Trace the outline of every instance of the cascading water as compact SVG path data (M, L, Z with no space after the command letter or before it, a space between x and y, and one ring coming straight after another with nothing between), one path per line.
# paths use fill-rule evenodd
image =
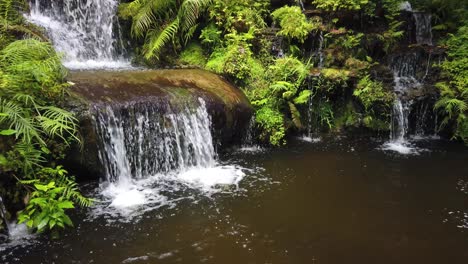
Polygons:
M8 236L9 231L8 224L6 217L6 209L3 203L2 197L0 195L0 242L5 240L9 237Z
M228 185L237 184L245 174L234 166L222 166L218 165L211 132L211 124L204 100L200 99L176 110L165 104L152 102L136 102L131 104L100 107L95 116L95 128L101 144L100 149L100 160L107 180L103 185L104 189L103 194L110 199L112 206L124 210L148 203L161 204L166 198L158 194L159 190L154 189L155 181L171 180L198 187L204 190L209 191L219 185Z
M412 101L408 99L408 95L412 90L417 89L422 85L416 78L418 58L417 53L410 53L408 54L404 54L393 58L390 66L394 74L394 82L395 100L392 113L390 140L384 147L386 149L393 150L405 154L410 154L414 150L406 138L408 131L408 126L409 122L408 118L411 111L411 107Z
M130 63L123 58L123 47L116 14L119 2L118 0L78 0L56 1L35 0L30 1L31 11L26 17L33 23L45 28L57 51L62 52L65 56L64 61L64 65L71 69L108 68L126 68L130 67Z
M107 180L113 182L128 182L133 178L145 178L150 176L177 170L183 171L193 167L211 167L216 165L214 148L210 129L211 123L203 100L200 100L200 104L195 110L191 110L187 107L178 113L168 109L168 114L161 115L157 105L149 103L138 103L121 108L114 109L108 105L104 111L97 112L97 131L103 146L100 154L100 158L105 170Z
M413 12L413 17L415 24L415 35L417 44L426 45L432 45L432 28L431 24L432 18L431 14L418 12Z
M313 110L314 104L314 95L315 97L314 90L316 85L316 79L309 77L308 82L308 88L310 92L310 96L308 101L307 118L307 124L306 133L308 134L303 135L300 139L304 141L309 142L315 143L321 141L320 137L317 137L314 132L313 126L314 124L313 120L314 114L314 108Z
M301 0L297 0L297 2L302 11L306 11L305 10L304 2Z

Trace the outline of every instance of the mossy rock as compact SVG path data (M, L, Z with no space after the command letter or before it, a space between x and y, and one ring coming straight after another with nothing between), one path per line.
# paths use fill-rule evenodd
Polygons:
M218 148L235 143L242 137L242 133L246 128L253 112L252 108L247 98L241 90L234 86L218 75L203 70L193 69L181 69L179 70L111 71L72 72L68 80L74 84L70 90L70 96L65 107L76 114L80 122L84 147L81 151L77 146L70 154L70 161L68 167L72 171L79 171L83 174L97 175L101 173L99 169L97 136L94 130L93 119L94 111L98 111L107 105L115 106L139 103L148 103L157 105L163 115L168 108L176 112L201 98L205 101L207 109L212 121L212 133Z

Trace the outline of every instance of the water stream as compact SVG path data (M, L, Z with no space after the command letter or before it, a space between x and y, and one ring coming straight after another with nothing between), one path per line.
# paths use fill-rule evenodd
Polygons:
M431 60L431 54L427 58L424 76L417 78L418 70L421 66L422 58L417 52L409 52L400 54L393 56L390 63L390 67L393 71L394 75L394 89L396 98L393 106L392 115L390 139L383 147L382 149L396 151L403 154L415 154L421 151L413 147L408 140L409 116L412 110L413 101L412 94L419 89L422 89L425 80L429 72ZM414 21L416 30L415 31L417 43L423 45L432 45L432 38L431 15L419 12L413 12ZM417 112L422 116L417 117L416 132L417 136L422 136L418 134L423 126L421 123L425 121L425 117L427 110ZM411 10L411 5L402 5L402 8Z
M124 49L116 14L119 2L118 0L76 0L58 1L30 0L31 12L25 16L28 20L37 25L45 28L57 51L63 53L65 57L63 62L66 67L72 69L91 69L102 68L106 69L121 68L130 68L130 63L124 57Z
M158 207L168 201L161 191L168 191L164 186L170 181L177 185L181 183L210 193L226 186L235 185L243 178L244 174L241 168L231 165L220 165L217 161L211 131L211 122L203 99L174 108L169 105L163 105L153 102L136 102L131 104L107 106L96 109L95 125L100 144L100 159L106 180L101 187L101 193L105 201L121 213L130 217L144 205L146 210L150 207ZM104 213L113 213L105 209Z

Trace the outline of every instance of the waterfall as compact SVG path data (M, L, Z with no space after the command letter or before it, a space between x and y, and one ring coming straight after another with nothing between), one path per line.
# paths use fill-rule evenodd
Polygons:
M432 45L432 28L431 24L432 18L431 14L424 13L418 12L413 12L413 17L415 24L415 30L416 42L417 44L426 45Z
M211 132L211 123L204 101L200 99L199 104L195 109L191 109L187 106L179 112L174 111L169 108L167 113L162 115L155 104L147 103L136 103L128 106L115 108L108 106L102 111L97 111L96 122L97 133L102 143L100 154L100 160L104 167L106 179L111 182L130 182L132 178L140 179L163 173L174 171L184 171L194 167L211 167L215 165L215 152Z
M3 240L7 240L8 238L9 229L8 226L8 222L6 218L7 212L5 207L3 203L2 197L0 195L0 242ZM3 227L3 231L2 229Z
M305 9L305 8L303 0L297 0L297 2L299 6L304 13Z
M74 0L60 1L30 0L31 11L26 17L29 21L46 29L48 35L57 51L63 53L65 57L63 62L65 66L71 69L104 68L117 68L130 67L129 63L123 59L123 48L117 16L116 16L119 0Z
M318 63L318 68L323 68L324 64L324 59L323 48L324 40L323 31L320 31L319 36L319 45L317 50L318 58L319 58Z
M409 124L409 115L411 111L412 100L408 98L411 92L422 87L422 83L416 78L419 58L417 53L408 53L406 54L401 54L392 58L390 66L393 71L394 77L394 81L395 101L393 106L391 126L390 141L384 145L384 149L394 150L403 154L407 154L414 153L414 149L407 140Z
M313 127L314 123L313 124L314 111L313 106L314 108L314 100L313 100L315 95L314 93L314 89L316 86L316 79L309 76L308 81L308 88L310 92L310 96L308 101L307 118L307 123L306 134L299 138L302 140L307 142L311 142L315 143L321 141L320 137L314 136L314 131Z
M405 143L405 137L408 131L408 121L409 111L411 103L409 102L404 102L399 98L397 98L394 103L392 114L391 133L391 141L397 143Z
M241 169L232 165L218 165L211 130L211 121L204 100L200 99L174 107L165 102L151 99L146 101L135 101L124 104L102 105L95 105L94 124L99 144L99 158L106 180L101 184L103 200L109 202L111 206L98 207L96 214L115 214L110 208L117 209L123 216L132 216L136 209L145 204L146 210L157 208L169 199L160 192L168 193L173 183L166 182L179 182L209 192L216 191L218 186L236 185L245 175ZM175 187L178 191L181 187Z

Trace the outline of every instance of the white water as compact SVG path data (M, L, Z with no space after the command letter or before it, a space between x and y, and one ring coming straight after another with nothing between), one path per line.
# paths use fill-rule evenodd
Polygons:
M130 62L123 58L123 47L116 14L119 2L118 0L78 0L56 1L34 0L30 2L31 12L25 16L31 22L46 29L49 37L57 51L64 54L63 62L66 67L72 69L110 69L131 68Z
M245 175L244 170L238 166L230 165L222 165L217 162L211 131L211 122L203 100L199 98L198 105L193 109L188 105L179 111L171 110L168 105L166 114L161 114L159 106L149 103L121 106L117 108L106 107L104 111L98 111L96 118L96 128L101 144L100 158L107 181L101 185L104 203L97 208L97 214L117 214L121 216L132 216L135 212L139 213L164 206L171 206L172 202L164 193L180 191L186 187L204 192L209 194L223 190L229 186L237 186Z
M417 44L426 45L432 45L432 25L431 27L432 18L431 14L423 13L419 12L415 12L414 11L413 16L415 22L416 30L415 34L416 36L416 40Z
M394 73L394 89L396 96L392 112L390 140L383 145L381 149L397 152L404 155L413 154L418 154L419 150L411 143L407 140L409 123L408 117L411 111L412 101L406 98L407 94L410 90L419 88L423 85L416 79L416 72L417 54L408 54L394 58L391 66Z
M35 239L36 235L31 233L25 224L17 224L13 222L8 224L9 230L9 238L7 243L0 244L0 252L13 248L18 247L26 247L37 242ZM8 255L0 254L1 257L0 260L4 260ZM10 252L9 254L14 254L14 252Z
M413 11L411 3L407 1L403 2L401 2L400 5L400 10L405 11L411 12Z

